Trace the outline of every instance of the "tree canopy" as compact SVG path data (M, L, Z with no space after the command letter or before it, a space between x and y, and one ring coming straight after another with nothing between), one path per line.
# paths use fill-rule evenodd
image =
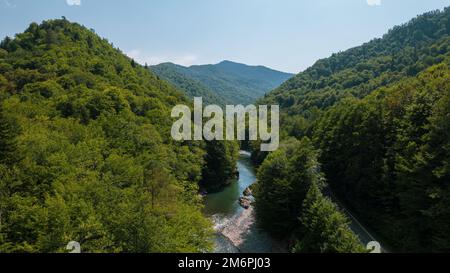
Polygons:
M394 28L381 38L321 60L311 67L288 81L261 100L262 104L279 103L283 112L281 116L282 140L290 144L292 136L301 139L306 136L311 139L327 183L340 199L355 212L358 217L372 228L378 236L396 250L404 252L448 252L450 243L449 176L449 120L450 30L449 19L450 7L440 11L433 11L417 17L406 24ZM293 224L293 218L285 210L292 183L300 175L293 170L288 170L292 154L282 150L268 155L254 150L254 158L263 163L260 168L262 197L270 201L265 206L268 217L280 217L275 224L268 221L269 230L279 231ZM320 242L326 237L328 242L333 242L334 235L325 227L332 222L339 227L345 221L333 213L333 205L320 197L320 192L313 188L305 202L301 220L309 234L301 236L296 250L333 251L346 249L350 246L328 244L324 249ZM295 148L305 153L313 148L304 145ZM318 225L315 218L328 219ZM278 185L272 189L267 186Z
M0 252L64 252L68 241L80 241L83 252L202 252L212 250L212 223L201 214L202 203L198 194L200 181L205 168L206 144L202 142L174 142L170 136L171 121L170 110L177 104L190 104L181 92L114 48L109 42L82 26L63 19L31 24L25 32L3 40L0 49ZM227 162L234 168L236 162L231 160Z

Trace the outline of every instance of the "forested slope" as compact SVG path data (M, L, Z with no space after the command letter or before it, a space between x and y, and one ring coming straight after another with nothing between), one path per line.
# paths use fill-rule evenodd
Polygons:
M276 103L280 105L285 114L283 119L282 128L291 135L300 136L307 131L309 123L317 118L327 109L344 98L349 97L362 98L379 88L393 84L407 77L413 77L430 66L440 63L448 54L448 49L450 29L450 7L442 11L435 11L424 14L403 25L395 27L381 38L373 40L363 45L335 54L328 58L317 61L314 65L287 81L261 100L261 104ZM291 119L295 116L300 118Z
M200 211L202 205L198 196L198 186L203 172L209 171L206 153L209 148L202 142L174 142L170 136L171 120L170 111L178 103L189 104L189 100L172 86L124 55L92 31L64 19L46 21L39 25L34 22L25 32L12 39L7 37L0 46L0 252L62 252L69 241L80 241L83 252L198 252L211 250L211 224ZM222 149L234 168L234 150ZM230 177L221 176L218 169L218 177L225 180Z
M450 210L448 206L450 195L450 121L449 116L450 80L450 57L443 62L434 66L421 73L416 77L406 79L392 86L380 89L361 101L350 99L335 106L322 117L314 129L315 142L322 153L320 159L329 182L333 188L355 211L393 246L402 251L450 251Z
M295 148L307 153L313 145L318 157L311 151L309 158L317 158L316 163L310 163L316 174L310 168L300 167L304 170L293 177L289 168L292 156L299 152L272 153L267 157L255 149L254 158L263 162L257 177L262 181L259 194L266 202L257 201L259 212L266 221L266 228L276 234L278 229L292 231L300 242L295 249L300 250L308 249L310 241L303 243L311 235L303 232L308 226L303 218L312 215L304 211L308 203L299 208L299 202L308 202L304 192L313 185L311 178L323 172L323 178L347 205L386 242L399 252L446 252L450 250L450 211L447 206L450 199L450 126L449 114L450 80L450 8L420 15L408 23L394 28L382 38L319 61L310 68L291 79L261 100L261 104L280 103L282 110L282 139L289 143L291 137L312 139L312 145L304 142ZM327 217L322 215L321 221L328 222ZM281 162L289 162L284 168Z

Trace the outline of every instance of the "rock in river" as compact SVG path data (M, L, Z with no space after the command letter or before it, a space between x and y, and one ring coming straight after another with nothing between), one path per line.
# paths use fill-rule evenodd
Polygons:
M249 196L253 196L253 193L250 187L248 187L244 190L243 195L248 197Z
M246 209L250 208L252 201L247 197L243 197L239 198L239 204L245 209Z

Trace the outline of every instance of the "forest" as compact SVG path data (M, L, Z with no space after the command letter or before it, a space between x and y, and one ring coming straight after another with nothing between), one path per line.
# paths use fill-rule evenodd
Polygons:
M238 149L235 142L174 142L170 136L171 120L170 109L177 104L192 104L183 93L125 55L106 40L101 38L94 31L64 19L45 21L41 24L32 23L26 31L13 38L4 38L0 46L0 252L66 252L65 247L70 240L80 242L84 252L207 252L212 249L211 237L213 233L211 221L202 214L202 199L198 194L200 185L206 188L217 188L225 185L234 172Z
M295 76L261 67L252 67L227 61L214 65L184 67L166 63L156 66L141 65L94 31L64 18L30 24L26 30L13 38L7 37L0 43L0 253L43 253L65 252L68 241L76 241L82 244L83 252L108 253L185 253L214 251L214 222L203 213L205 194L218 192L228 186L238 174L236 170L240 149L248 149L257 168L257 182L248 189L254 193L254 205L259 227L286 246L286 251L294 253L365 253L369 252L351 228L350 221L332 196L336 197L395 252L450 252L450 8L419 15L406 24L394 27L384 36L321 60ZM253 103L256 98L259 105L280 105L281 144L278 150L270 153L258 151L262 141L174 141L171 136L171 109L179 103L193 108L193 96L203 96L206 103Z
M395 27L382 37L319 61L314 65L291 79L259 101L260 104L279 104L282 110L281 125L284 149L268 155L257 150L258 145L250 144L253 148L253 160L259 165L256 208L264 227L275 235L285 239L287 233L295 251L332 252L348 252L359 251L351 244L353 236L344 230L335 230L342 220L327 197L319 190L324 183L381 238L396 252L450 252L450 210L448 205L450 200L450 104L450 7L418 16L406 24Z

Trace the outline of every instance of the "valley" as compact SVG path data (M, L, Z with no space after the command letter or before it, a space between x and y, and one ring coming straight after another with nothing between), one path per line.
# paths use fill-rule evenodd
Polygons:
M140 64L93 30L63 17L30 24L26 30L0 43L0 253L65 253L67 242L79 242L85 253L367 253L366 244L371 241L379 241L384 252L450 252L450 80L450 7L420 14L408 22L394 27L381 37L321 59L297 75L282 72L263 66L254 66L228 61L203 65L180 65L168 62L151 66ZM200 100L193 97L201 97L205 104L271 106L281 111L271 113L270 134L267 126L259 126L259 139L206 139L203 133L191 127L191 121L201 124L208 116L220 124L225 123L225 116L212 111L205 115ZM252 130L231 124L226 130L248 136ZM186 138L172 136L181 123L186 124ZM178 106L183 106L184 120L172 115ZM277 142L276 149L263 149L271 141ZM185 260L187 267L193 261Z
M257 181L253 164L250 160L250 154L241 150L239 159L237 163L239 174L239 178L221 192L207 195L205 199L205 213L214 220L214 228L216 232L215 245L214 251L221 253L231 253L235 252L246 253L266 253L274 251L275 241L266 233L257 227L254 211L252 207L245 209L239 205L238 199L243 196L243 191Z

